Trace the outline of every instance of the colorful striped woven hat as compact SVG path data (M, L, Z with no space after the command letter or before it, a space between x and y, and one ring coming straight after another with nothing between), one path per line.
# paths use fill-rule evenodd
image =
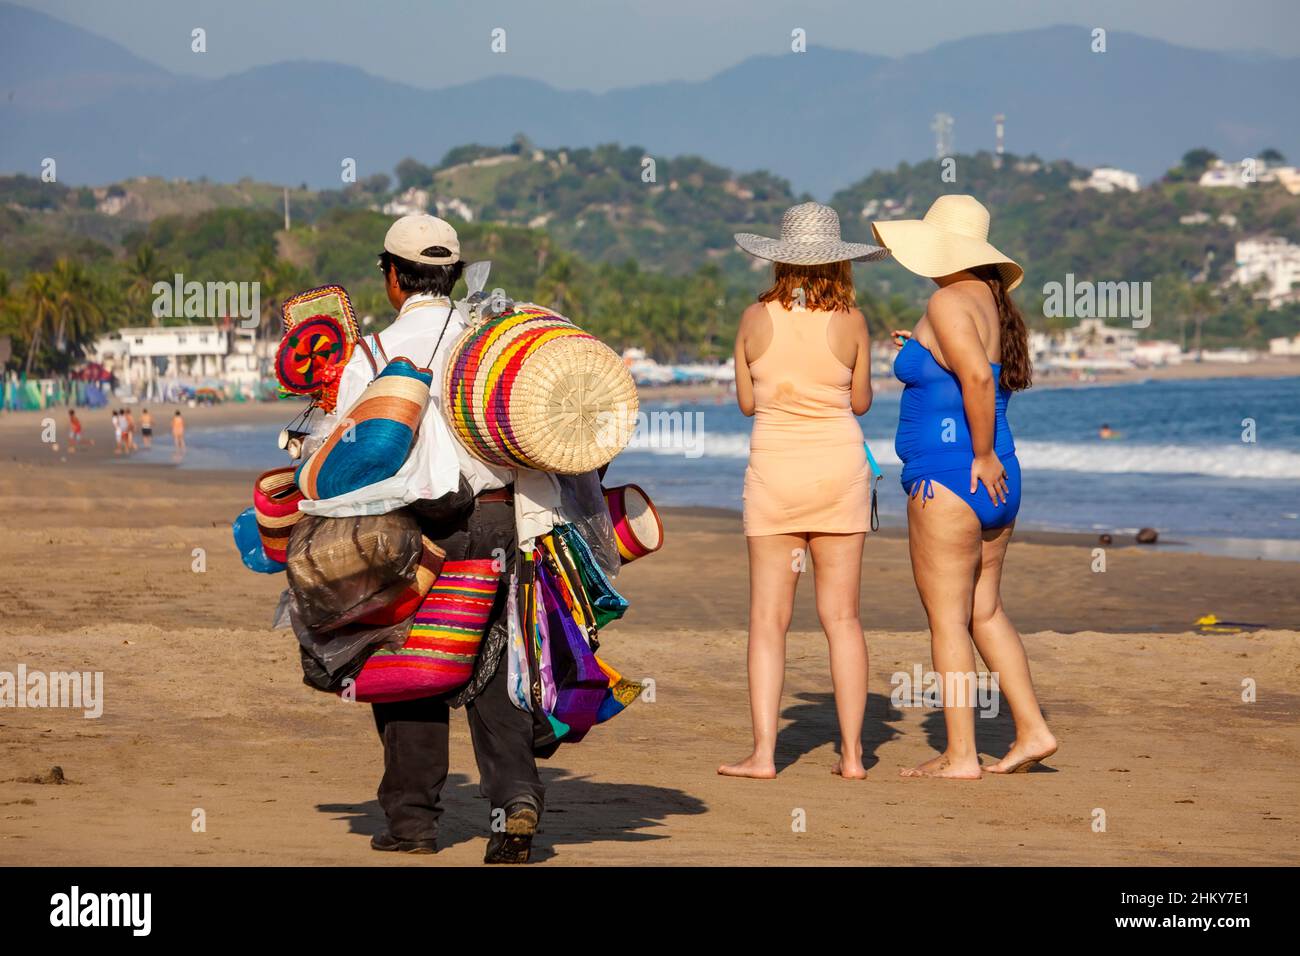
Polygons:
M298 503L304 496L296 485L293 465L264 472L255 482L253 495L257 527L267 557L281 563L287 561L286 550L292 528L303 515L298 509Z
M417 699L450 692L466 683L472 675L475 661L498 589L499 572L492 558L446 562L416 614L409 636L401 649L379 650L372 654L355 679L355 700L365 702L388 702Z
M454 433L472 454L490 464L506 468L521 467L562 474L580 474L607 464L627 445L635 428L638 402L634 381L620 357L609 348L562 316L534 305L518 305L508 312L489 318L466 330L452 349L444 381L443 406Z
M426 369L420 369L404 358L397 358L388 363L346 413L326 441L298 468L295 479L307 499L320 500L338 496L392 476L405 461L428 402L433 373Z

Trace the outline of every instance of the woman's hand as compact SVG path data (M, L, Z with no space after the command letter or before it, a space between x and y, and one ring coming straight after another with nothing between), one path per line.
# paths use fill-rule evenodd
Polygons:
M896 348L901 349L905 344L908 339L912 338L912 332L907 330L893 330L890 334L891 339Z
M971 482L970 491L973 495L981 482L985 488L994 504L999 505L1006 502L1008 493L1005 468L995 454L990 453L974 457L971 468Z

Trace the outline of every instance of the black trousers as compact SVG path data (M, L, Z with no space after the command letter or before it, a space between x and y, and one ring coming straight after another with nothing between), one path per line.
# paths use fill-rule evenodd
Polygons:
M444 696L410 701L372 705L378 732L384 747L384 775L377 794L393 837L405 840L435 839L441 813L440 796L449 771L449 707ZM544 804L544 789L538 774L534 753L532 716L511 704L507 687L507 657L503 655L493 676L481 693L465 706L481 782L480 789L494 810L518 801L531 803L540 814ZM447 560L504 556L509 560L515 550L513 505L501 502L475 503L471 511L426 530L447 552ZM506 612L507 565L488 626Z

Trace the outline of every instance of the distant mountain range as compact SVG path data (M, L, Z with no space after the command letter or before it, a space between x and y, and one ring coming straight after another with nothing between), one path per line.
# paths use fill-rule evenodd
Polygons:
M540 147L633 143L658 156L697 155L738 170L768 169L822 199L870 172L933 153L932 117L940 111L955 117L954 149L964 153L993 148L993 114L1005 113L1008 150L1132 169L1148 179L1165 171L1190 147L1206 146L1229 158L1249 156L1268 146L1300 160L1300 58L1248 57L1187 49L1132 34L1110 32L1105 53L1092 53L1088 29L1063 26L960 40L897 59L819 48L800 54L753 57L704 81L644 85L601 94L558 90L536 80L496 77L433 92L387 81L353 67L321 62L284 62L213 80L174 75L103 38L29 9L0 3L0 171L39 174L42 158L55 157L61 182L98 185L143 174L234 182L240 178L337 188L344 158L356 159L358 176L390 171L405 156L436 163L449 148L469 142L503 144L521 131Z

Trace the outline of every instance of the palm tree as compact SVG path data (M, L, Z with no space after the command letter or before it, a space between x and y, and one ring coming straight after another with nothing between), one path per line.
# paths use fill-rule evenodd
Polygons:
M160 273L163 267L153 246L146 243L137 248L135 255L128 260L125 267L126 279L125 293L128 305L133 311L141 308L152 291L154 284L160 280ZM150 309L150 325L157 325L158 321Z
M55 341L60 350L67 351L70 344L73 351L82 352L107 325L107 316L102 303L103 297L94 280L81 263L61 258L55 264L51 274L58 311L58 324Z
M47 327L54 321L58 308L54 286L50 273L31 273L25 282L20 305L27 313L24 332L27 339L27 354L25 364L25 375L30 376L36 355L40 348L42 335Z
M581 299L577 290L578 278L574 260L569 253L561 253L552 258L551 262L537 282L536 292L539 302L567 316L576 316L580 309Z

